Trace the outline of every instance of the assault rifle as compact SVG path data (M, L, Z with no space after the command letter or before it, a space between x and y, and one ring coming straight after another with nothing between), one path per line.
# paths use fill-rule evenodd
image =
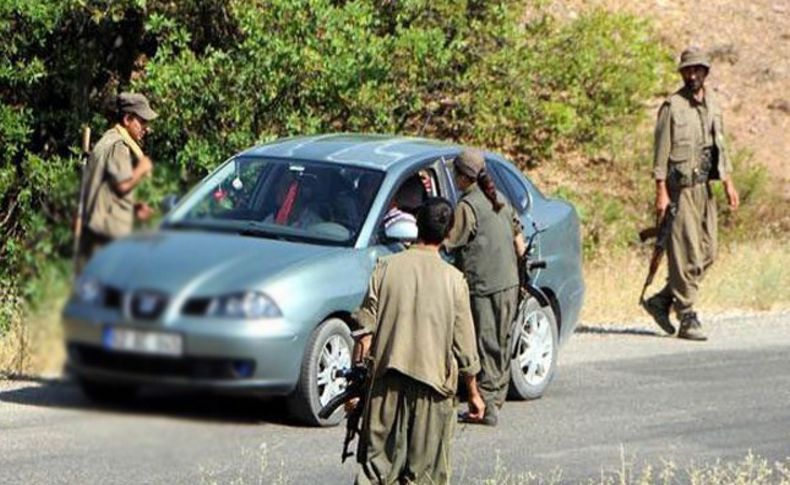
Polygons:
M656 239L653 252L650 260L648 273L640 296L640 304L644 303L644 296L647 289L652 283L662 259L667 245L670 234L672 222L675 216L676 208L675 204L670 204L664 216L657 226L651 227L640 231L639 236L641 243L655 237Z
M359 399L358 404L347 414L346 431L341 459L343 464L347 458L355 454L349 451L349 447L355 436L359 435L361 430L360 423L365 405L364 401L367 393L368 370L366 366L361 364L357 364L350 368L340 369L335 372L334 378L341 378L347 380L346 388L339 394L334 397L320 410L318 414L321 419L327 419L342 405L352 400Z
M87 126L83 126L82 130L81 143L80 168L80 184L79 195L76 218L74 225L74 235L73 262L75 277L79 270L80 253L82 242L83 228L85 216L85 209L84 200L86 196L86 180L87 172L86 168L88 159L90 155L91 129Z

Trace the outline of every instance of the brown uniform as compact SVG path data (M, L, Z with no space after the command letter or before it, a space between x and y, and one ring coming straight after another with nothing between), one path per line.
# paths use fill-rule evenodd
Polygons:
M100 248L115 239L132 233L134 218L134 190L120 196L112 186L132 178L134 161L132 152L115 127L104 133L92 151L87 165L85 198L84 202L85 214L83 223L84 231L80 251L81 266Z
M660 107L655 133L654 160L654 179L666 181L671 203L670 209L673 219L667 247L669 273L667 283L658 295L667 302L673 302L675 310L679 317L692 311L703 276L715 259L717 247L717 221L716 204L710 185L709 179L726 178L731 173L732 167L725 149L721 110L713 96L707 91L703 102L697 102L685 87L673 95Z
M444 244L449 251L455 251L459 268L465 273L470 285L471 303L477 338L477 346L481 361L481 371L478 377L481 394L491 413L495 412L492 406L502 407L506 399L510 376L510 356L508 350L511 326L516 314L518 299L518 279L516 255L512 239L521 232L521 223L515 210L508 204L502 194L498 194L498 199L505 205L497 214L476 183L465 191L456 209L454 225ZM483 220L487 220L490 224L480 227Z
M374 367L373 382L363 418L363 428L358 457L362 464L356 483L394 483L405 480L421 483L445 484L450 481L450 444L456 419L455 396L459 375L475 375L480 368L469 301L469 291L462 274L441 259L436 251L417 244L404 252L380 259L372 275L367 295L355 316L362 329L374 333L370 354Z

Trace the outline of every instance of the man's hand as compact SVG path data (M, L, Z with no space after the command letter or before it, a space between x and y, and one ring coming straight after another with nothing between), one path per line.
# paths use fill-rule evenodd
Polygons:
M347 401L344 405L344 409L346 413L347 414L351 414L357 407L360 403L360 399L359 398L355 398Z
M477 384L477 380L475 375L466 375L464 378L468 392L468 404L469 410L465 419L471 421L478 421L482 420L485 414L486 405L481 396Z
M149 220L153 214L153 209L146 203L136 203L135 206L135 215L137 219L144 222Z
M657 226L662 221L670 204L670 200L665 181L663 180L656 180L656 198L655 202L656 220Z
M731 178L727 178L727 179L723 181L725 191L730 209L734 211L737 210L740 204L739 195L733 183Z
M468 403L469 410L468 417L471 420L482 420L485 414L485 410L486 406L484 402L479 393L475 393L469 396Z

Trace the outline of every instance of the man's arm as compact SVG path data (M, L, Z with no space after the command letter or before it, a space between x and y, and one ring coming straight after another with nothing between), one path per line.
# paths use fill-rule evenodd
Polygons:
M485 411L485 404L481 396L477 385L476 374L480 372L480 362L477 350L476 340L473 319L471 311L468 286L463 278L459 276L454 292L454 311L455 317L453 331L453 355L458 363L459 373L463 376L468 392L469 417L473 420L482 419Z
M727 175L722 181L728 201L729 206L732 211L737 210L740 204L739 195L736 189L733 181L731 175Z
M143 156L137 160L137 164L133 165L133 159L131 149L124 143L119 141L113 145L107 161L107 165L106 169L111 188L118 196L123 197L136 187L140 183L144 177L150 173L153 167L151 160L147 157Z
M526 243L523 234L523 227L517 211L511 207L511 224L513 232L513 238L514 248L516 252L517 258L523 257L526 251Z
M474 211L467 203L459 202L456 207L454 214L454 220L452 228L442 245L447 252L452 252L461 247L465 246L471 238L476 228L477 223Z
M369 354L372 341L372 334L368 333L363 335L356 338L352 355L352 362L355 364L362 364L366 358Z
M368 288L367 292L359 309L353 314L353 319L356 323L357 327L354 332L355 336L355 343L352 355L352 361L355 363L362 363L369 353L372 342L372 334L376 331L378 320L378 309L380 281L383 276L384 268L384 263L379 261L373 271L369 280Z
M146 156L139 160L137 165L133 168L131 177L119 182L115 182L113 185L113 189L118 195L123 196L133 190L152 170L153 166L149 158Z
M671 122L670 105L666 101L662 106L659 111L654 134L654 155L653 174L656 181L656 194L655 205L657 224L662 220L670 203L670 199L666 185L666 180L668 173L668 168L669 154L671 146Z

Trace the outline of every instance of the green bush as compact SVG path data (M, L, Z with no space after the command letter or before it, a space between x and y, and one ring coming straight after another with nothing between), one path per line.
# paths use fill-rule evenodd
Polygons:
M71 255L70 223L75 210L79 173L76 151L81 125L90 124L98 137L106 126L106 99L123 89L145 92L161 115L145 148L156 162L155 178L139 190L138 197L156 202L166 192L183 192L226 157L253 144L288 135L348 131L418 134L482 146L504 152L520 163L550 163L557 149L597 147L625 128L640 108L639 101L655 91L666 56L645 22L629 16L598 11L564 24L542 14L524 24L524 1L439 0L375 1L295 0L6 0L0 4L0 177L0 283L28 298L34 296L31 283L50 260ZM0 331L8 320L0 308ZM611 207L614 218L621 209Z

